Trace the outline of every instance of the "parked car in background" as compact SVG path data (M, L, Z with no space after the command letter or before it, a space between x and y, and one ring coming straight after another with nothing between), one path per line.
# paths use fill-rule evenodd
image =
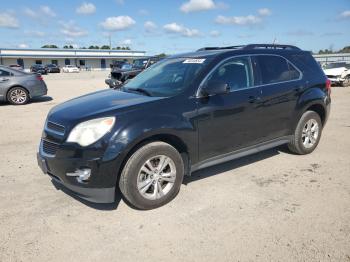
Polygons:
M10 67L10 68L18 70L23 70L23 67L17 64L12 64L8 66Z
M110 74L106 80L105 81L106 84L111 88L117 88L121 86L124 82L133 78L145 69L152 65L160 60L160 58L158 57L148 57L150 58L135 59L132 65L128 63L120 64L118 65L121 67L113 67Z
M58 183L72 190L79 196L93 202L114 202L118 186L128 203L139 209L152 209L168 203L178 194L184 177L194 171L285 144L294 153L302 155L312 153L316 148L330 112L331 94L330 83L310 52L286 45L254 44L256 45L203 48L195 52L171 56L157 63L123 85L120 90L109 89L82 96L56 106L48 114L39 148L38 163L42 170ZM305 158L299 161L309 161Z
M79 73L79 68L77 66L71 65L64 65L66 66L62 67L62 72L67 73Z
M42 96L47 94L47 87L41 75L31 73L27 73L22 71L12 69L8 67L0 66L0 101L6 101L12 104L17 105L21 105L25 104L32 98Z
M350 86L350 63L344 62L336 62L334 63L330 63L325 65L323 68L325 74L331 82L331 83L335 85L346 86Z
M45 67L47 68L49 73L60 73L60 69L57 65L53 64L47 64Z
M35 64L30 67L30 71L35 73L44 74L46 75L48 73L48 69L42 65L40 64Z

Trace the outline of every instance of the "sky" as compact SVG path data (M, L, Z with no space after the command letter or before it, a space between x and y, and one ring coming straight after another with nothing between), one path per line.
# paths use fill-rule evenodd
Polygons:
M77 48L86 47L93 45L109 45L109 38L113 47L120 46L129 46L132 50L145 51L150 55L162 53L171 54L191 51L206 46L220 46L239 45L251 43L275 43L296 45L304 49L316 52L320 49L330 49L337 50L350 45L350 0L221 0L145 0L141 1L131 0L89 0L85 1L73 0L68 1L26 0L2 1L0 9L0 48L39 48L46 44L54 44L60 47L67 45L72 45Z

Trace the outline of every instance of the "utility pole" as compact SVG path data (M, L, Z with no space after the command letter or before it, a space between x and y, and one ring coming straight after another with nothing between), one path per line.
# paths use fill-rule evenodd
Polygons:
M112 49L111 42L111 34L109 34L109 45L110 49Z

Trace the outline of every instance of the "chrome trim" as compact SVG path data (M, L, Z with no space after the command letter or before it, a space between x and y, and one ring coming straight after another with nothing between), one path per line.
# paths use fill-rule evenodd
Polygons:
M303 79L303 74L301 70L293 63L288 59L280 55L274 54L252 54L248 55L237 55L226 58L219 63L213 68L209 71L209 72L203 79L200 84L195 96L196 98L200 98L203 96L200 96L200 91L203 87L205 82L210 75L220 66L228 60L231 59L241 57L249 57L250 63L252 68L252 63L251 61L252 57L257 56L264 56L262 55L269 56L277 56L282 58L292 65L300 74L298 79L291 80L278 82L274 83L257 85L254 85L250 87L244 88L237 90L230 90L230 92L228 93L234 92L265 86L275 85L278 84L292 82L299 81ZM255 77L253 68L250 69L252 69L253 80L253 84L254 82Z

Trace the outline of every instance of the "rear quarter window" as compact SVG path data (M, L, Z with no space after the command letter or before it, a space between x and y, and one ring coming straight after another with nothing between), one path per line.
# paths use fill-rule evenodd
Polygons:
M12 74L10 72L0 69L0 77L11 76Z
M300 79L300 72L290 63L284 58L279 56L267 55L259 55L255 57L259 67L261 80L261 84L270 84L288 81Z

